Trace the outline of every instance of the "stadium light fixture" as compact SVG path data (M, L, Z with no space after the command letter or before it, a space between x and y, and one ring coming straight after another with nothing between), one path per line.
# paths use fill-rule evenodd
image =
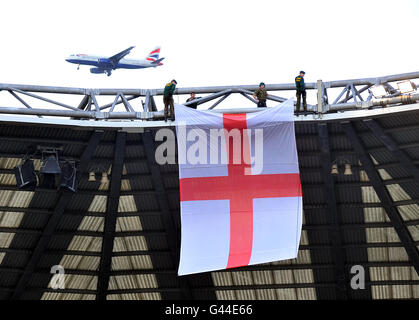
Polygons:
M332 163L331 174L333 175L337 175L339 173L338 168L338 166L335 162L333 165Z
M102 173L101 183L104 184L109 182L108 176L109 175L105 172Z
M89 176L88 181L90 182L94 182L96 181L95 172L91 171L90 173L89 171Z
M388 93L386 89L383 85L375 85L371 87L371 91L374 97L377 98L381 98L387 95Z
M60 187L66 189L67 189L73 192L76 192L77 186L77 170L75 164L67 161L62 165L61 183Z
M409 93L414 91L415 89L411 81L409 80L404 80L406 81L401 81L397 83L398 88L401 93Z
M37 184L37 178L34 169L34 165L32 160L28 159L24 159L21 164L17 166L14 168L16 181L17 183L18 188L22 190L27 190L31 191L35 190L35 188Z
M347 164L346 162L345 167L344 175L352 175L353 173L351 169L351 166L348 162Z

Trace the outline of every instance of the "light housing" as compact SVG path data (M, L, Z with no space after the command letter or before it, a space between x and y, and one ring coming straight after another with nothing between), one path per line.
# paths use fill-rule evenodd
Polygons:
M104 184L109 182L108 176L109 175L105 172L102 173L101 183Z
M397 83L398 88L401 93L409 93L415 91L415 90L414 86L410 80L404 80L406 81L401 81Z
M91 182L95 182L96 180L95 172L91 171L90 173L89 171L89 176L88 181Z
M14 168L16 181L17 183L17 187L22 190L28 190L32 191L36 189L35 188L37 184L37 178L34 169L34 165L32 160L26 159L21 164Z
M346 162L345 167L344 175L352 175L353 173L351 169L351 166L348 162L347 164Z
M338 166L335 162L333 165L332 163L331 174L336 175L339 173L338 170Z
M62 166L61 182L60 187L68 190L74 192L76 192L77 186L77 171L75 165L68 162L65 162Z
M370 88L370 89L372 93L375 98L381 98L387 95L388 93L385 87L386 86L380 85L375 85Z

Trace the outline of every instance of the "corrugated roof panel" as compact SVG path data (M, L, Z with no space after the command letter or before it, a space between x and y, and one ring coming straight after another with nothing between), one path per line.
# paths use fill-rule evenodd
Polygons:
M399 201L406 200L410 200L411 198L401 187L400 185L396 184L391 184L393 185L388 185L386 186L388 191L390 194L393 201Z
M253 282L252 275L251 271L234 271L236 272L231 272L231 274L234 285L251 285L255 284Z
M233 281L232 277L231 272L212 272L211 275L214 285L215 286L229 286L233 285Z
M296 289L292 288L288 288L284 289L277 289L275 290L278 300L297 300L297 294Z
M238 300L256 300L255 291L253 290L236 290L236 295Z
M315 300L317 299L316 295L316 291L315 288L296 288L298 300Z
M408 257L404 248L400 247L394 248L388 248L382 247L384 248L367 248L368 257L368 261L371 262L382 262L395 261L393 262L400 261L409 261Z
M418 280L419 277L413 267L370 267L370 277L371 281L381 281L402 280Z
M371 186L363 186L362 188L361 186L362 197L363 203L379 203L380 201L373 187Z
M419 225L415 225L413 226L408 226L408 231L410 232L411 236L413 239L413 241L419 241Z
M141 274L137 275L112 276L111 276L109 280L109 290L127 289L146 288L158 288L157 281L155 275L151 274Z
M133 195L128 195L126 196L120 196L119 200L118 211L119 212L136 212L138 211L137 208Z
M268 289L266 290L255 290L257 298L257 300L276 300L277 298L277 297L276 293L274 289Z
M87 211L92 212L101 212L105 213L106 212L107 196L99 195L95 195Z
M97 296L93 295L77 294L66 293L62 293L46 292L48 293L44 293L41 299L42 300L95 300Z
M280 284L290 284L295 283L295 280L293 272L292 271L294 270L274 270L273 272L275 283Z
M96 290L97 288L98 277L94 276L83 275L69 274L65 274L65 288L67 289ZM51 282L48 286L48 288L51 288Z
M21 163L21 159L17 158L5 158L1 157L0 160L0 168L3 169L12 169Z
M364 215L365 223L382 222L390 222L390 221L384 209L385 208L365 208L363 209Z
M18 228L24 215L24 213L20 212L6 212L0 211L0 227Z
M69 246L68 245L68 250L83 251L97 252L101 252L102 242L102 237L77 236L78 235L74 236Z
M144 236L131 236L127 237L116 237L114 240L114 247L113 252L135 251L144 251L148 250L146 240Z
M0 184L2 185L6 185L10 186L12 185L16 185L16 179L14 175L12 174L0 174Z
M116 228L116 232L127 231L139 231L143 230L141 222L139 218L140 217L118 217L117 220Z
M115 271L124 270L148 270L153 269L153 267L150 256L148 255L139 255L135 256L124 256L112 257L112 263L111 270Z
M59 264L60 265L66 269L77 269L82 270L97 271L99 268L100 261L100 257L88 256L87 256L86 256L64 255Z
M94 231L103 232L104 226L104 218L100 217L85 216L82 220L78 228L79 231Z
M404 221L406 221L419 220L419 206L416 204L408 204L410 205L402 206L397 206L397 208Z
M295 281L295 283L314 283L314 277L312 269L303 269L299 270L293 270L294 277Z
M254 279L254 284L258 285L263 284L274 284L272 272L270 271L252 271L253 281Z
M16 235L13 233L0 233L0 248L7 248L9 247L11 242L12 242L13 238Z
M109 295L107 296L107 300L161 300L161 294L158 292L152 292L148 293L142 293L122 294L115 294Z
M23 208L27 208L31 202L32 199L35 193L34 192L24 191L1 190L0 190L0 206L5 206Z
M231 290L218 290L214 293L216 293L216 296L217 300L236 300L236 298L235 291Z
M390 227L386 228L367 228L365 229L366 235L366 239L367 243L396 243L400 242L400 240L394 228Z

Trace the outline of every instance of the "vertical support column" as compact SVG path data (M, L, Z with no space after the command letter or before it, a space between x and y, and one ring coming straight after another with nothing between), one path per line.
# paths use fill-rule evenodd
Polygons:
M324 184L325 182L325 195L327 203L327 212L329 227L329 237L332 248L332 254L335 265L336 291L336 296L338 300L344 300L348 299L347 287L348 281L347 272L345 266L345 250L342 245L340 222L340 216L337 208L335 190L335 184L334 179L330 172L331 168L330 149L329 143L328 128L326 123L318 124L318 128L320 143L323 174Z
M317 108L317 112L319 113L323 113L323 93L324 87L323 89L323 84L322 80L317 80L317 103L318 101Z
M99 276L96 300L106 300L106 297L108 289L111 270L112 257L118 209L120 195L123 166L125 157L126 141L126 132L118 132L116 138L114 150L114 160L112 165L110 185L108 193L107 205L105 219L104 230L104 234L102 242L102 248L101 259L99 269Z

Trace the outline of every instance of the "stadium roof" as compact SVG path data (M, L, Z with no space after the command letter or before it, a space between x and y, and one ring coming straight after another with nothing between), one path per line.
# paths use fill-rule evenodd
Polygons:
M179 181L177 165L157 165L154 160L156 127L146 127L143 132L135 131L128 121L107 127L101 120L82 127L81 120L66 120L67 124L49 119L20 119L2 117L0 129L0 299L134 299L147 300L170 299L377 299L418 299L419 292L419 104L410 104L390 108L358 111L327 115L320 119L307 119L295 123L304 204L302 237L297 259L179 277L177 273L180 247ZM37 145L62 148L61 157L78 161L81 174L78 190L74 193L38 187L32 192L17 189L13 168L19 164L29 148ZM364 290L351 290L351 268L356 265L365 267L366 284ZM65 289L51 289L51 268L54 264L64 266L66 276ZM109 180L88 181L90 171L109 173ZM340 174L330 175L333 163L339 164ZM352 174L344 175L342 164L350 164ZM41 163L37 155L34 170L39 171Z

